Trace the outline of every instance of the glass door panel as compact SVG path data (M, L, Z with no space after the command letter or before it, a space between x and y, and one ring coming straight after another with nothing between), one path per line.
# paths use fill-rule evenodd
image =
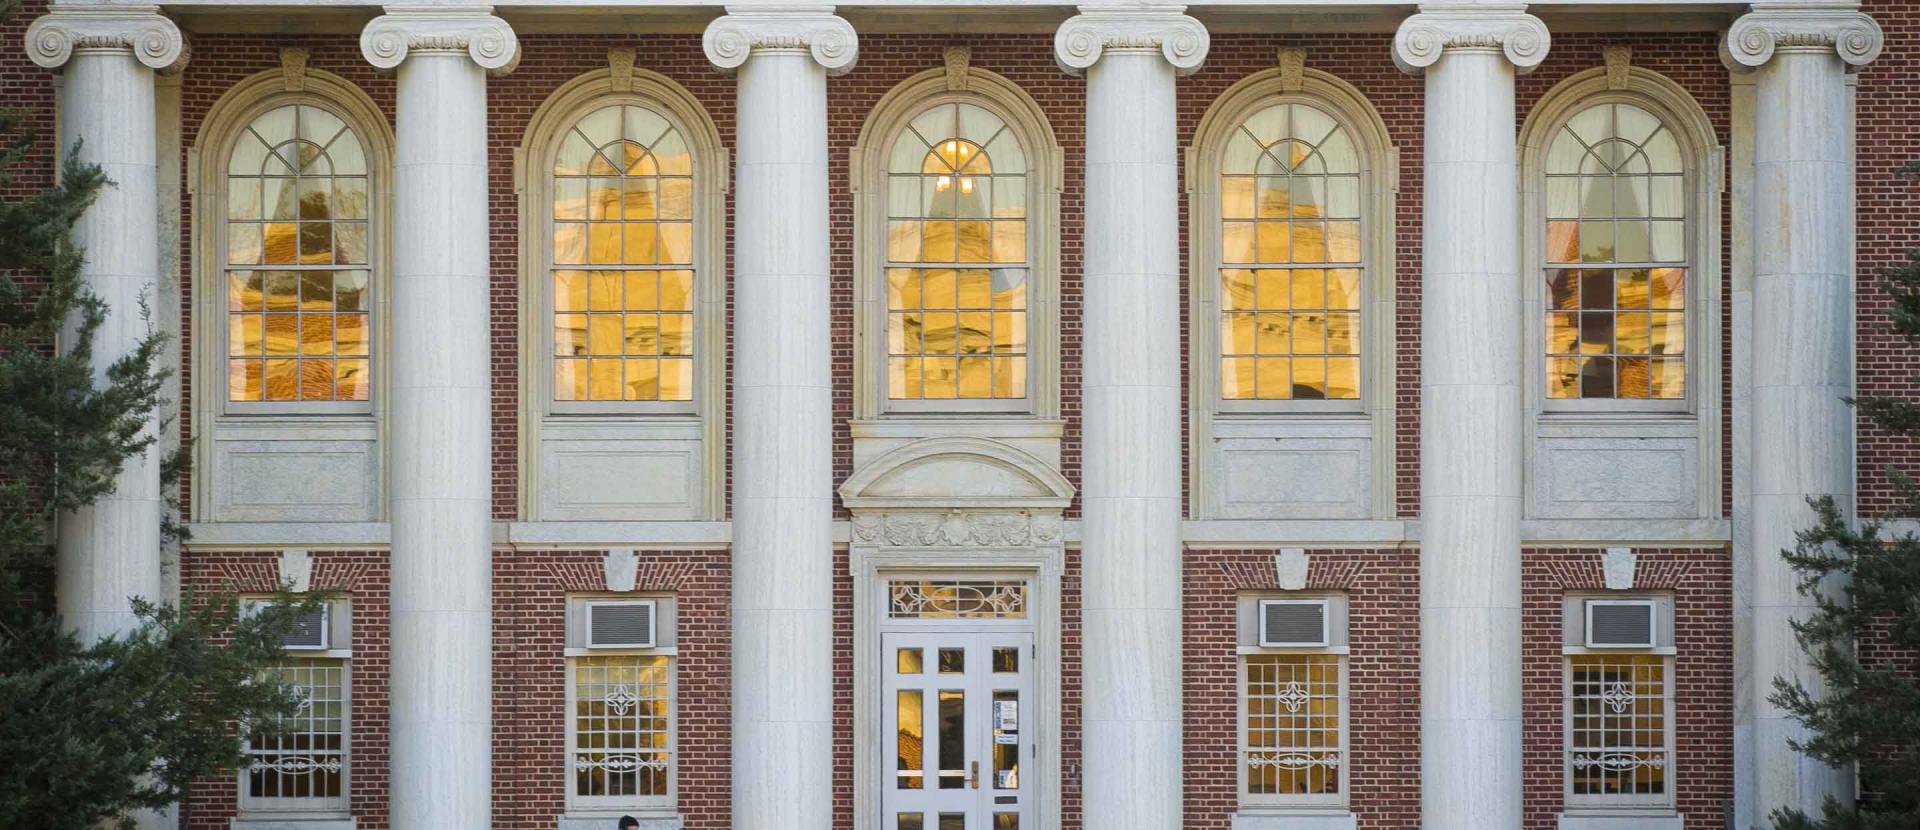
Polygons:
M887 673L883 697L892 761L881 802L885 830L1018 830L1031 821L1030 786L1021 772L1032 765L1037 740L1030 723L1032 634L973 632L883 633Z

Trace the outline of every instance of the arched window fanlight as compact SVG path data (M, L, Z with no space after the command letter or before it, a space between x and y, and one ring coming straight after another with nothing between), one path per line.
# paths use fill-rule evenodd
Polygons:
M1628 103L1601 103L1579 112L1556 134L1545 160L1546 206L1545 330L1547 398L1552 399L1683 399L1686 395L1686 309L1687 247L1685 170L1681 148L1670 130L1653 113Z
M1221 399L1226 400L1357 400L1360 393L1362 276L1361 165L1350 135L1334 118L1312 105L1281 102L1252 113L1233 133L1221 157Z
M342 119L320 107L296 103L271 109L255 118L240 135L227 164L226 247L228 401L239 402L297 402L368 401L370 386L370 277L368 173L364 143Z
M552 167L552 243L551 256L554 398L561 401L691 401L694 388L693 162L683 136L665 117L647 107L625 104L595 109L565 132Z
M1025 151L1002 119L982 107L966 103L942 103L915 117L897 138L890 154L887 247L887 395L894 400L976 399L1020 399L1028 396L1028 252L1027 169Z

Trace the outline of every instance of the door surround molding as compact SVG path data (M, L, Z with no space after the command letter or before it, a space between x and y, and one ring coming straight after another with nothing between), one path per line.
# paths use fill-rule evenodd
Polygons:
M1056 532L1052 544L998 547L883 547L855 540L848 550L853 592L853 634L854 830L891 830L880 823L882 772L890 773L882 691L887 663L880 634L887 610L883 597L889 577L964 577L1015 576L1030 580L1029 612L1037 658L1034 662L1035 706L1033 725L1037 747L1032 778L1035 827L1041 830L1058 830L1060 823L1061 616L1058 610L1065 551ZM955 620L956 628L964 628L968 620ZM995 517L1027 516L1001 513Z

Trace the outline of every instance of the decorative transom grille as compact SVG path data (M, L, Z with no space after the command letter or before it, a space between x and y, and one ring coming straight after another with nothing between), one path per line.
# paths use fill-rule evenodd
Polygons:
M1654 114L1629 104L1611 103L1592 107L1573 117L1554 139L1545 162L1547 397L1557 399L1681 399L1685 397L1685 284L1686 278L1684 166L1680 144Z
M1244 760L1248 795L1260 796L1287 795L1330 795L1340 793L1341 739L1341 689L1339 656L1326 654L1250 655L1246 663L1246 714Z
M666 656L622 656L578 657L574 662L574 752L571 761L576 796L641 798L667 795L671 766L670 665Z
M342 797L345 766L345 743L346 705L344 692L345 660L316 658L293 661L274 670L280 682L287 684L301 702L295 714L278 722L276 728L250 737L247 744L246 795L251 799L333 799Z
M1572 792L1575 796L1644 796L1665 794L1672 755L1667 739L1668 695L1665 658L1651 655L1610 655L1570 657L1568 697L1568 763Z
M905 580L891 582L889 616L893 618L944 619L966 618L977 619L1018 619L1027 616L1027 584L1020 580Z
M366 401L369 393L369 204L367 163L361 141L340 118L316 106L292 105L269 110L256 118L241 135L228 162L226 221L228 400L237 402Z

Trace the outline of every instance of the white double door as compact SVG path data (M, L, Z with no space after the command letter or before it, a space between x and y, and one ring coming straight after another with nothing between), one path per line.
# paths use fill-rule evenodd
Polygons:
M1034 732L1034 638L1031 633L927 632L882 634L886 673L883 695L889 765L882 796L882 830L1033 830L1032 777L1039 738Z

